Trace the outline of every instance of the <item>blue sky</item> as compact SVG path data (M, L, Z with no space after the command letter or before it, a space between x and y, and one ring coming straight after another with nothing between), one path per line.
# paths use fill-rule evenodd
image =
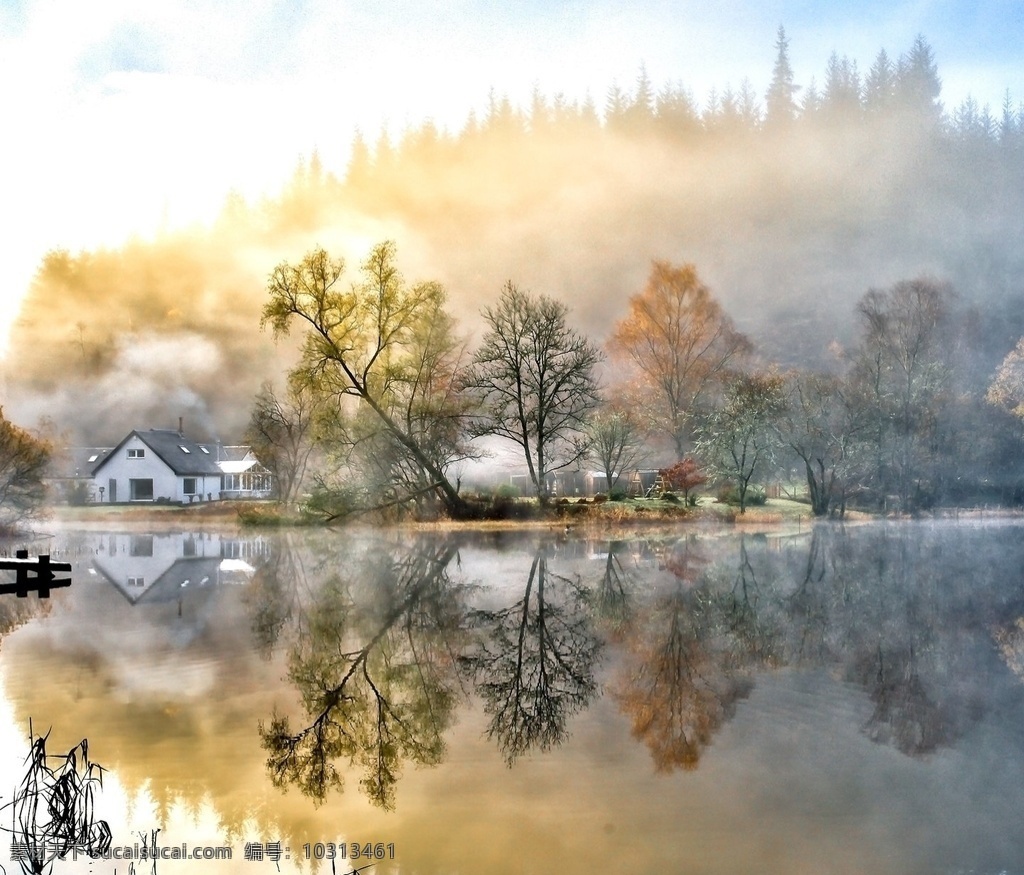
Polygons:
M865 72L881 47L895 59L922 33L935 51L948 108L971 94L997 111L1008 87L1015 102L1024 101L1024 3L1007 0L864 0L859 4L777 0L773 2L527 2L513 5L479 1L349 3L341 0L199 2L195 0L98 0L85 4L64 0L0 0L0 105L7 133L0 146L0 220L15 231L0 255L0 338L42 254L50 248L116 245L130 235L213 216L232 187L253 198L280 185L300 157L317 148L328 167L342 171L354 128L374 136L383 124L395 131L428 117L456 129L470 110L484 107L490 87L524 104L533 88L582 100L589 92L599 107L611 83L631 88L642 62L655 84L680 80L701 101L712 87L737 86L745 76L762 96L771 74L776 26L785 25L798 84L820 81L830 52L849 55Z

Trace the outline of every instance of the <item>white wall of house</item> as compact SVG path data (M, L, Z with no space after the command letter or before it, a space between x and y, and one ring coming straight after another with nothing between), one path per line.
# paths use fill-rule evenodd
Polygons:
M96 473L93 490L98 500L102 488L102 502L148 502L164 499L174 502L207 501L209 496L215 500L220 497L220 475L179 476L137 436L133 435L124 445L116 449Z

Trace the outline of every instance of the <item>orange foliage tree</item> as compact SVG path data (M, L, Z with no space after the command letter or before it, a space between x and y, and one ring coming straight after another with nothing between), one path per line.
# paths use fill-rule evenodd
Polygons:
M655 261L644 290L630 299L629 312L615 327L609 342L610 353L618 359L630 362L636 369L646 392L654 396L658 402L653 414L654 424L672 439L677 455L683 457L691 438L693 418L710 402L733 368L752 348L750 341L735 329L732 321L699 278L694 264L673 265L667 262Z
M660 471L658 471L672 491L682 491L685 503L690 504L690 491L706 483L708 478L701 472L697 463L692 457L687 457Z

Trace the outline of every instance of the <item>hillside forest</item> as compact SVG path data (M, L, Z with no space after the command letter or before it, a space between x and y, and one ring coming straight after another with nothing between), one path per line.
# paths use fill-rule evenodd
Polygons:
M525 107L492 92L485 111L451 132L426 121L399 134L356 135L339 176L324 170L323 150L303 159L277 194L254 203L230 193L217 221L93 251L53 250L43 259L25 301L7 354L5 416L26 426L48 417L68 443L112 445L132 428L165 427L184 417L190 432L203 439L261 439L283 453L274 422L309 422L291 456L312 467L291 486L423 495L457 511L462 480L496 462L528 472L542 500L549 472L583 466L614 472L632 463L661 467L686 462L745 493L772 478L802 481L817 514L833 513L847 505L909 509L960 501L1021 502L1024 369L1024 108L1008 92L1002 106L943 105L938 63L923 36L899 54L881 51L868 64L833 53L819 79L796 83L780 27L770 85L761 95L745 80L697 98L680 82L652 83L643 67L628 88L613 83L599 99L544 94L539 85Z

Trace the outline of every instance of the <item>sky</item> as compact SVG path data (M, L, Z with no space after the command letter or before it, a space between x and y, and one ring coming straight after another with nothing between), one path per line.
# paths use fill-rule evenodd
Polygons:
M155 0L143 4L133 0L0 0L0 112L5 130L0 142L0 350L4 347L19 304L44 253L59 246L75 252L212 219L232 190L251 200L280 189L301 158L317 151L328 170L343 173L353 132L360 129L372 143L385 125L393 134L429 118L443 128L458 130L471 110L483 111L491 89L526 106L532 89L601 104L612 83L630 90L642 64L656 86L680 80L701 102L712 89L749 81L762 98L772 72L777 27L785 26L797 85L821 80L830 53L848 54L865 73L882 47L895 59L922 33L932 47L943 81L942 101L953 108L969 94L998 113L1007 88L1015 104L1024 101L1024 4L1019 0L864 0L859 4L805 0L718 0L614 3L535 0L509 5L479 0L354 3L343 0Z

